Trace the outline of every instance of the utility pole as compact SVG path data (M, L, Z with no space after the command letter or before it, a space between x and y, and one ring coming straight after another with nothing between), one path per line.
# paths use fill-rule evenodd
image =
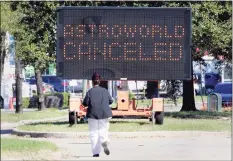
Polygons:
M85 79L84 78L83 83L82 96L82 98L84 98L86 94L87 90L87 85L88 81L89 80Z
M16 60L15 67L16 84L16 113L21 113L22 111L22 78L23 80L22 71L22 67L21 62L20 60Z

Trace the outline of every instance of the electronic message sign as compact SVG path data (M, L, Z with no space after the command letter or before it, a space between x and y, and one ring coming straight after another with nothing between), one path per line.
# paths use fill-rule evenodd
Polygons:
M90 79L91 75L95 72L99 73L104 80L119 80L124 77L130 80L184 80L191 79L191 8L163 8L145 7L141 8L135 7L62 7L57 9L57 75L67 79Z

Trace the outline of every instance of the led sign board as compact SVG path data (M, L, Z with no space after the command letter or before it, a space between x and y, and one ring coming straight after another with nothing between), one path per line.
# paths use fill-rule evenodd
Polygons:
M147 7L143 8L131 7L62 7L57 9L57 75L67 79L89 79L94 72L98 72L104 80L118 80L122 78L126 78L130 80L186 80L191 78L191 8L157 8Z

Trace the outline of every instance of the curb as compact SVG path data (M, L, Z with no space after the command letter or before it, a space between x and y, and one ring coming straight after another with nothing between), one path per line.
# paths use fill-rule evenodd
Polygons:
M87 133L82 134L73 132L68 133L66 132L55 132L57 133L51 132L43 132L27 131L23 131L16 128L14 128L12 132L13 135L30 137L35 138L67 138L71 137L78 138L84 138L89 137L89 134Z
M231 137L231 133L229 132L215 132L195 131L145 131L143 132L109 132L109 137L112 138L128 138L132 139L135 138L159 138L170 137L181 138L188 137L188 138L196 136L204 136L206 137L216 135L222 135L226 136ZM89 138L89 132L45 132L27 131L23 131L16 128L14 128L12 132L13 135L28 137L37 138L73 138L84 139Z
M13 129L17 127L17 126L29 124L44 122L49 122L54 121L63 120L67 119L67 116L63 116L59 117L46 119L34 120L22 120L18 122L2 122L1 125L1 130L2 128L5 129Z
M16 123L16 125L15 125L16 127L14 127L11 134L13 135L22 136L27 136L29 135L29 136L31 135L27 133L29 132L27 132L21 131L17 129L18 126L30 124L37 123L47 122L56 121L60 120L61 121L68 118L66 117L68 116L63 116L59 117L46 119L45 117L45 119L35 120L22 120ZM36 133L38 133L37 131ZM33 138L33 135L32 136Z
M22 120L16 123L16 126L24 125L36 123L45 122L56 121L60 120L67 119L67 116L62 116L60 117L52 118L46 119L48 118L37 120Z

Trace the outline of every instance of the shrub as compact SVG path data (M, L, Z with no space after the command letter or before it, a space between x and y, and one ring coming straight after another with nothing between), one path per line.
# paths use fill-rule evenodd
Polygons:
M60 93L57 92L53 93L49 93L45 94L45 105L47 108L52 107L59 107L57 108L68 107L69 105L69 93ZM37 99L38 97L34 95L30 100L29 106L27 107L32 108L37 108Z
M63 107L68 107L69 105L69 100L70 94L68 93L62 93L63 95L63 100L64 98L63 103Z
M25 97L23 98L22 107L24 108L28 108L30 99L29 97Z

